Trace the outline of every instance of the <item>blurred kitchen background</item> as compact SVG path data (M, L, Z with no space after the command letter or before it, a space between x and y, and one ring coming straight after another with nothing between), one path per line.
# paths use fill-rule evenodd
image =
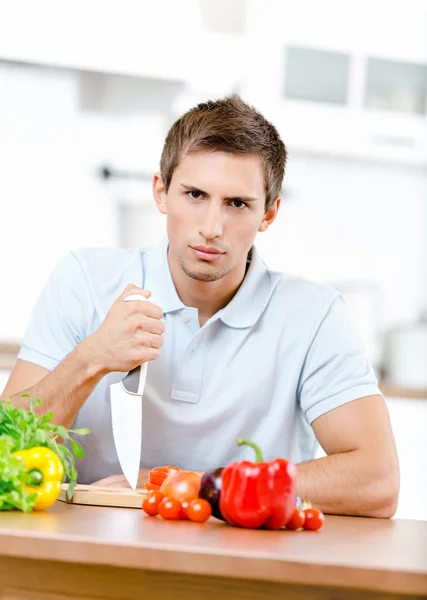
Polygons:
M4 384L35 301L54 266L70 249L82 246L144 246L165 235L165 223L152 201L151 176L157 168L165 134L178 115L198 102L237 91L275 123L288 147L289 157L280 216L268 234L260 234L257 244L270 268L297 273L341 290L377 373L390 410L402 467L402 492L397 517L427 519L427 0L322 0L155 0L76 0L72 2L49 0L4 0L0 2L0 254L1 275L0 316L0 387Z

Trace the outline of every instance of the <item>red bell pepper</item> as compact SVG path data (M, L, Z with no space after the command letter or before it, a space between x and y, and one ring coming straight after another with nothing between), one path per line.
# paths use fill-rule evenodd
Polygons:
M224 518L232 525L248 528L280 529L285 526L292 516L296 500L296 482L297 470L294 464L282 458L278 458L270 462L263 462L263 456L259 446L252 442L244 439L238 439L238 445L246 444L254 448L256 455L256 462L242 461L230 464L222 472L222 486L220 500L220 510Z

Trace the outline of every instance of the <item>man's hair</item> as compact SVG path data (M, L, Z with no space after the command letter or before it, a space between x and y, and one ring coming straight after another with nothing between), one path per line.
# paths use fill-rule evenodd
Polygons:
M266 196L265 211L270 208L281 191L287 156L287 150L276 128L253 107L244 102L238 95L232 95L223 99L201 103L188 111L173 124L165 140L160 163L161 175L167 193L174 171L183 157L188 153L221 151L241 155L255 154L259 156L263 164Z

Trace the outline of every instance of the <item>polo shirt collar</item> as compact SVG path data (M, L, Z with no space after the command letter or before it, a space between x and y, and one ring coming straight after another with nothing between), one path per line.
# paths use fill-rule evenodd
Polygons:
M218 312L218 316L226 325L236 328L244 328L253 326L257 321L263 312L270 299L278 280L273 281L271 274L266 265L261 258L257 249L253 245L251 260L247 273L239 289L236 294L226 306Z
M230 302L213 317L221 319L227 326L238 328L246 328L254 325L264 310L270 299L278 279L274 278L261 258L257 249L253 245L251 260L247 273L239 289ZM161 307L165 314L187 308L179 298L171 275L167 258L168 240L167 237L160 242L143 249L144 277L144 288L152 291L151 301Z

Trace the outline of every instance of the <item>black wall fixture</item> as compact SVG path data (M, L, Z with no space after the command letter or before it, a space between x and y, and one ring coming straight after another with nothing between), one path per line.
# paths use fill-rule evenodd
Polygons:
M100 168L99 173L101 178L105 180L113 180L111 179L123 180L127 179L128 180L151 181L152 177L150 174L142 171L135 171L118 169L105 165Z

